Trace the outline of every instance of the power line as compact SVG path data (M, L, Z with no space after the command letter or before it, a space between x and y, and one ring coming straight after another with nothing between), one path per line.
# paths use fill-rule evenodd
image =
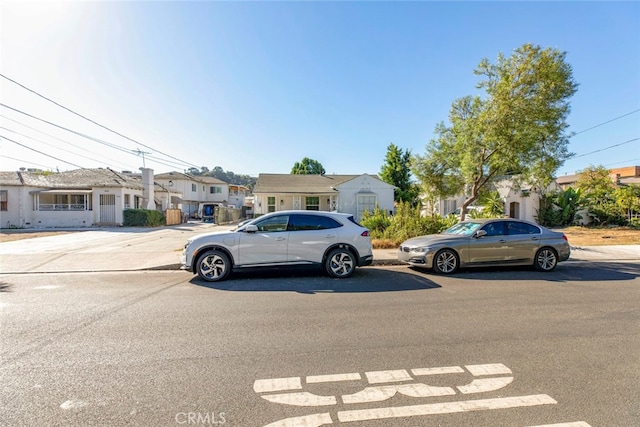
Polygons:
M121 146L99 139L54 123L25 112L0 102L0 106L4 107L37 120L58 128L74 134L88 139L111 148L130 154L137 154L139 150L130 150ZM177 164L171 164L167 163L156 157L148 156L148 158L152 159L158 163L167 166L172 167L176 167ZM181 165L179 169L182 169Z
M86 169L81 166L75 164L58 158L45 153L27 146L2 135L0 135L0 139L1 138L14 143L18 145L38 153L54 159L73 166L77 167L81 169Z
M31 163L31 164L45 168L51 168L48 166L36 163L30 160L25 160L3 155L0 155L0 157L25 163L26 164Z
M640 112L640 108L615 118L609 120L594 126L588 128L573 134L573 136L575 136L586 132L604 125L620 119L635 113Z
M640 140L640 138L635 138L630 140L629 140L600 149L586 153L575 156L571 159L573 159L586 156L592 154L607 150L611 148L617 147L632 142Z
M50 144L45 141L38 139L22 133L16 131L2 126L0 126L0 130L5 130L15 134L34 141L50 146ZM85 156L80 155L76 152L59 147L53 147L53 148L82 157L85 159L100 163L104 163L104 159L99 160L91 157ZM69 143L68 144L76 148L82 149L82 148L73 144ZM67 142L62 140L61 140L63 142Z
M59 107L92 123L117 135L130 141L140 145L144 147L155 151L161 154L182 164L197 167L197 166L188 162L182 160L175 157L154 149L140 142L107 127L85 116L70 109L47 97L0 73L0 77L2 77L11 82L36 95L54 104Z

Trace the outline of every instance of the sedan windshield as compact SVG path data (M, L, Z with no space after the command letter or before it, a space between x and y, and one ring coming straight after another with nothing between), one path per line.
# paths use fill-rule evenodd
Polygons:
M479 223L473 222L462 222L456 224L443 232L443 234L469 235L470 235L483 224Z

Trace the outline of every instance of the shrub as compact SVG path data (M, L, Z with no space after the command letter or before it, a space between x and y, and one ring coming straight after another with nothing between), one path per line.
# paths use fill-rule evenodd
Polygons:
M148 226L152 227L164 225L166 224L165 217L161 212L153 210L137 209L128 209L123 212L124 217L123 222L123 226Z

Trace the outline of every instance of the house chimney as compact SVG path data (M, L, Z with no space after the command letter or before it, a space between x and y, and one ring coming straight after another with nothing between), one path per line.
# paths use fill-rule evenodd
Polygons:
M154 173L153 169L141 167L143 190L143 206L146 205L146 209L151 210L156 210L156 207L154 197Z

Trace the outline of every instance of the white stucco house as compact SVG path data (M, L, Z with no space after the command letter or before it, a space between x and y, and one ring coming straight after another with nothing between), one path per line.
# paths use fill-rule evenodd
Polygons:
M541 191L537 186L524 183L517 185L509 177L495 182L495 188L498 192L504 204L504 216L512 218L521 219L533 222L537 222L537 216L540 205ZM461 206L466 199L464 195L450 197L437 200L434 207L425 205L423 210L424 214L434 212L444 216L454 213L458 213ZM555 182L545 191L551 191L559 188Z
M0 228L44 228L110 226L122 226L124 209L132 208L166 210L169 206L170 193L153 182L153 170L143 168L140 176L134 177L108 169L83 169L61 172L29 171L0 172Z
M394 203L394 193L395 187L381 180L377 176L365 174L359 175L307 175L285 174L260 174L253 192L254 196L254 211L256 216L271 212L294 209L329 211L335 211L353 214L358 221L366 210L372 211L377 207L393 214L395 210Z

